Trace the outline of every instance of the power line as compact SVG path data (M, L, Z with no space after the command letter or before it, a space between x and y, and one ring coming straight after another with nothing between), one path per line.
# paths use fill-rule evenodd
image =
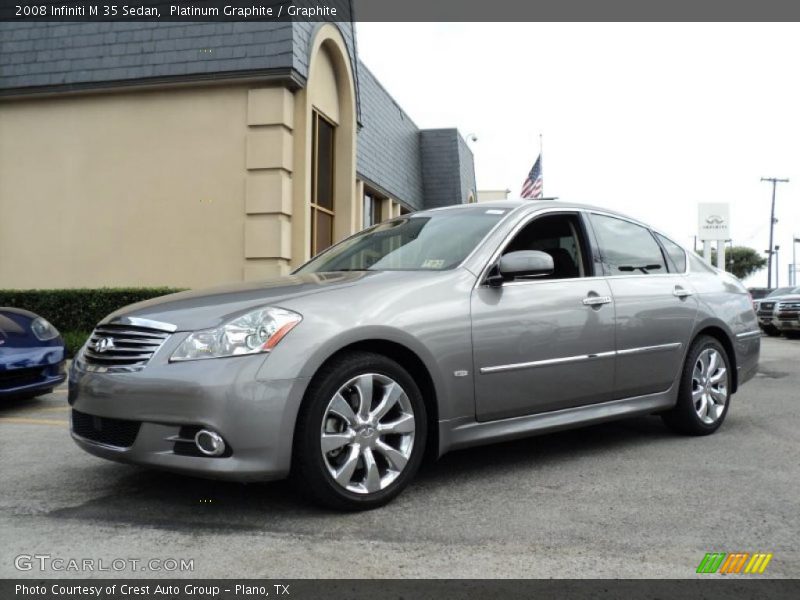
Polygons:
M776 221L775 216L775 200L777 183L788 183L790 179L772 178L766 178L762 177L761 182L767 181L772 183L772 199L771 206L770 229L768 252L768 288L771 288L772 274L772 258L775 251L773 247L773 242L774 226Z

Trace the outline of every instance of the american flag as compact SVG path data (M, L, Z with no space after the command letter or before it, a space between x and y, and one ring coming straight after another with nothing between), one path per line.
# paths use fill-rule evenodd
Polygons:
M542 155L540 154L534 164L523 183L521 192L522 198L532 199L543 198Z

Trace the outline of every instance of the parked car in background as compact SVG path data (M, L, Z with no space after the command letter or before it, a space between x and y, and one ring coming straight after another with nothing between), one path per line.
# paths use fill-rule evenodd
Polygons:
M760 329L770 336L780 336L781 332L778 326L775 313L777 309L778 303L784 296L792 294L800 294L800 287L782 287L774 290L765 297L755 303L755 307Z
M12 397L31 397L48 393L56 386L65 381L65 350L64 343L57 329L45 319L29 311L16 308L0 307L0 398Z
M775 310L774 325L782 334L791 339L796 339L800 338L800 286L788 294L778 297Z
M773 288L748 288L748 292L749 292L754 302L766 297L776 289Z
M757 372L761 335L747 289L733 276L710 267L664 235L633 219L602 209L559 201L506 201L422 211L383 222L336 244L287 277L202 291L183 292L129 306L104 318L72 363L69 394L72 436L80 447L100 457L196 475L245 481L283 478L292 471L309 496L339 509L370 509L390 501L410 482L426 453L435 457L455 449L632 416L659 413L676 432L698 436L714 433L725 420L732 394Z

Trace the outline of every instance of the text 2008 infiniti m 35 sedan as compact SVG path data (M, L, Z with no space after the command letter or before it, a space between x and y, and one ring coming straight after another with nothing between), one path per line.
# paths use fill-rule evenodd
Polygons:
M425 454L437 456L454 449L636 415L659 413L671 428L689 436L711 434L724 422L733 393L756 373L760 347L759 328L748 293L738 280L709 266L660 233L633 219L595 207L559 202L507 201L418 212L378 224L333 246L288 276L268 281L176 294L130 306L103 319L73 363L71 375L72 436L84 450L105 458L207 477L246 481L282 478L291 473L317 501L343 509L368 509L388 502L411 481Z

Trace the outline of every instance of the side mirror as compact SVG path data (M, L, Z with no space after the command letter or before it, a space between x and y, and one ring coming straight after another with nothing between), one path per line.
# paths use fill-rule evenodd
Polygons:
M535 277L549 275L554 272L554 262L552 256L542 251L534 251L524 250L520 251L511 252L501 257L498 266L499 275L504 279L512 279L516 277L527 276L531 276Z

